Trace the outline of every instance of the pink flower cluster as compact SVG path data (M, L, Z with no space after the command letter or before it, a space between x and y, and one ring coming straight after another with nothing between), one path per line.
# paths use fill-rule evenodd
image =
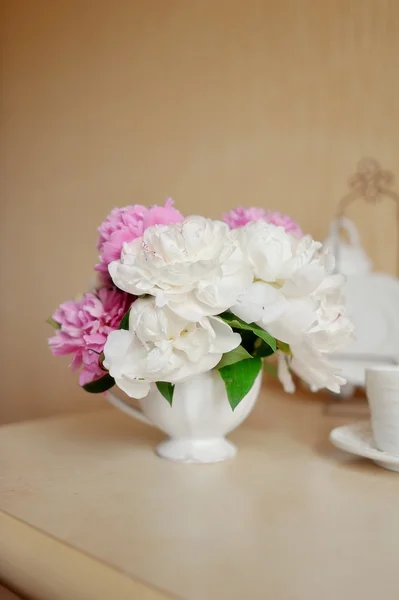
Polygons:
M118 328L122 319L135 297L114 287L108 274L109 263L120 258L123 244L141 236L146 228L158 224L165 224L183 221L183 215L173 207L173 201L169 198L163 207L155 205L148 208L141 205L128 206L114 209L99 228L99 238L97 247L100 252L99 262L94 268L102 274L102 288L96 291L86 293L79 301L68 301L60 305L52 319L60 326L53 337L49 339L49 344L54 355L73 354L71 366L75 370L80 368L79 385L84 385L103 376L104 373L99 365L99 357L102 352L109 333Z
M98 230L100 235L99 236L97 247L100 253L99 262L94 268L103 275L104 281L109 281L108 274L108 266L111 262L120 258L121 253L124 243L132 241L137 238L142 236L145 229L156 224L168 224L182 221L183 217L179 211L173 207L173 199L168 199L163 207L155 205L149 208L141 205L135 205L118 208L113 209L110 214L100 226Z
M228 224L231 229L235 229L244 226L249 222L263 220L271 224L278 226L282 226L286 231L298 236L302 237L303 234L298 224L294 222L291 218L276 211L266 211L262 208L252 207L248 208L242 207L238 207L223 215L223 220Z
M118 328L121 320L135 298L128 294L114 287L105 287L95 292L88 292L79 301L68 301L60 305L54 314L52 319L61 326L48 341L54 356L73 354L71 366L75 370L81 368L78 383L82 386L104 375L99 365L99 356L102 352L109 333Z

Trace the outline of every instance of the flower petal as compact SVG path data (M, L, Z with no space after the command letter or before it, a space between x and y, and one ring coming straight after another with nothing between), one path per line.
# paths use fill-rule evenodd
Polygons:
M126 393L129 397L139 399L143 398L147 396L150 390L150 386L149 382L144 381L132 380L124 376L122 377L115 378L116 383L121 390Z
M278 362L277 367L278 380L282 383L284 391L287 393L295 393L295 387L290 371L288 367L288 358L282 352L278 352L277 355Z
M211 346L210 351L213 353L226 353L238 347L242 340L241 335L233 331L231 327L220 319L216 317L209 317L208 320L214 331L215 337Z
M257 322L261 327L267 326L267 324L280 318L289 307L288 303L279 290L272 286L262 281L255 281L249 288L246 293L240 296L238 303L231 308L231 311L247 323Z

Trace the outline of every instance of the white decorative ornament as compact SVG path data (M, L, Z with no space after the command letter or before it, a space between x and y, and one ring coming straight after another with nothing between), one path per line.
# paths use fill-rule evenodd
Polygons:
M167 225L158 225L148 228L142 237L124 245L120 260L112 262L109 266L109 272L116 286L125 291L139 296L149 294L155 297L156 305L160 307L167 306L182 318L195 322L199 321L201 317L220 314L229 308L252 281L252 276L240 247L234 234L225 223L195 216L186 218L184 222Z
M365 251L361 244L360 237L355 223L347 217L341 215L331 221L328 237L324 242L324 248L329 249L336 258L338 271L347 276L356 275L372 271L372 261ZM341 229L345 230L348 238L348 242L341 238Z
M374 272L349 276L343 289L346 303L346 311L353 321L355 332L355 340L343 349L343 354L339 353L340 348L332 348L330 359L337 368L341 369L348 382L354 386L365 387L367 368L380 365L399 364L399 283L398 279L387 274Z
M129 320L129 331L119 330L110 333L104 348L104 364L120 388L130 397L143 398L149 393L151 382L178 382L197 374L213 369L219 362L223 354L235 349L241 343L241 336L233 332L231 327L216 317L204 317L198 322L194 323L180 317L167 307L159 308L154 298L138 298L132 305Z

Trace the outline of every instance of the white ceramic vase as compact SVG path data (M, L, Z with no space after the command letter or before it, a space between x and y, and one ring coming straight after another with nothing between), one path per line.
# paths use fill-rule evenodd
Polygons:
M249 414L254 406L260 391L262 380L262 371L257 377L252 388L233 412L229 404L223 380L217 370L212 370L175 384L172 407L153 384L147 397L138 401L140 408L139 410L109 392L107 397L110 403L129 415L147 424L154 425L170 437L158 445L156 451L159 456L175 461L190 463L211 463L225 460L234 457L238 448L225 439L225 435L239 426Z

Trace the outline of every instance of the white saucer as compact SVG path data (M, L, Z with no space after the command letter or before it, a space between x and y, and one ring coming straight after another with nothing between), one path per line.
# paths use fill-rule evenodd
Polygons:
M399 472L399 457L388 454L379 450L375 447L372 434L371 424L368 420L355 424L338 427L331 431L330 436L330 440L334 446L353 454L371 459L376 464L388 470Z

